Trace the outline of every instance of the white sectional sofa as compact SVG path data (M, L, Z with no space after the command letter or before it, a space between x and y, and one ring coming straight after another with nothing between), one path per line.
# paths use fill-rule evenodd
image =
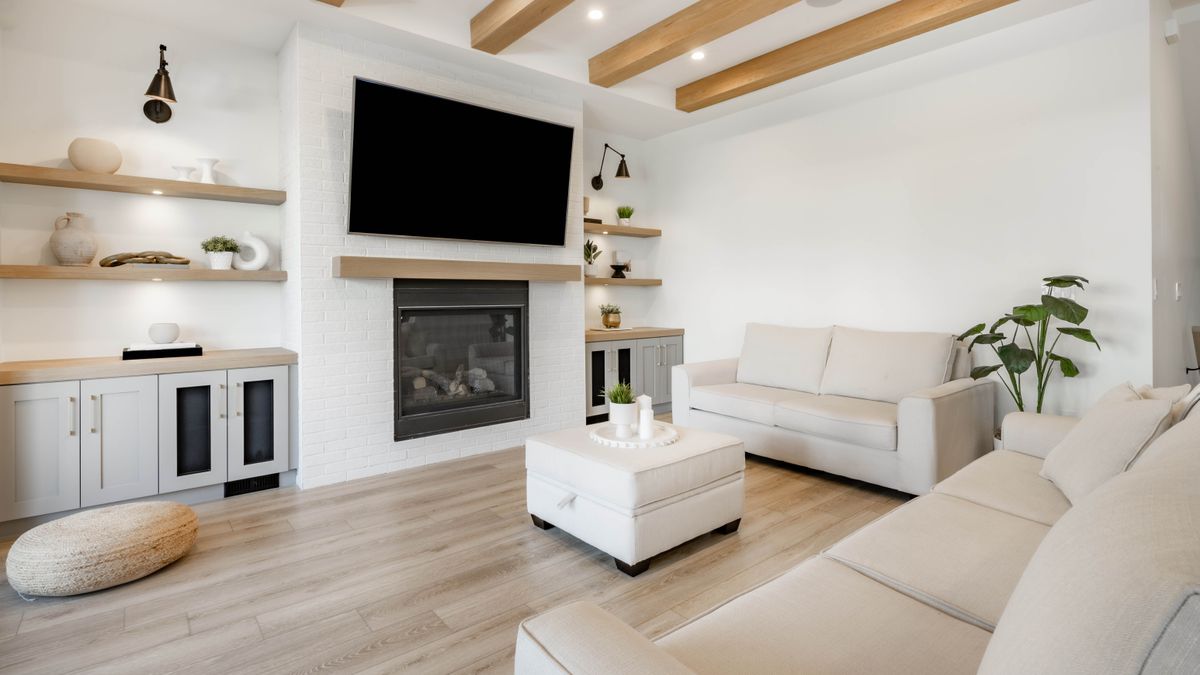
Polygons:
M1016 413L1004 419L1005 448L986 455L937 485L933 492L907 503L781 576L719 606L653 642L593 604L574 603L526 621L517 632L516 673L594 674L901 673L944 674L955 673L1121 675L1200 672L1200 415L1192 415L1135 455L1136 462L1072 504L1053 482L1041 477L1044 456L1076 426L1074 420Z
M914 494L924 494L937 482L993 448L995 383L969 379L971 360L964 346L948 334L879 332L842 327L802 328L749 324L740 358L682 365L673 368L673 420L676 424L728 434L743 439L747 452L861 480Z

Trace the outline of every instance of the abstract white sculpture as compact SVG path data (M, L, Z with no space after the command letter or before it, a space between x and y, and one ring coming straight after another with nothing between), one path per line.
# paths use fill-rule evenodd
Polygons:
M270 250L266 242L247 231L243 234L243 239L239 242L244 250L248 248L253 252L253 256L248 260L242 258L240 253L234 256L233 267L239 270L255 271L263 269L268 264L270 257Z

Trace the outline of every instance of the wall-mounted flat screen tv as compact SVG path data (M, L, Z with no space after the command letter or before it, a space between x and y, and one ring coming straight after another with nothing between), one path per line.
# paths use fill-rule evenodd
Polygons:
M349 213L349 232L357 234L404 236L562 246L565 240L574 128L362 79L355 79Z

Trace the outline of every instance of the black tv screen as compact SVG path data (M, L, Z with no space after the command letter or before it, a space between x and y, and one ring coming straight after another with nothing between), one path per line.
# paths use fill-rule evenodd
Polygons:
M349 213L349 232L359 234L405 236L564 246L574 128L361 79L355 81Z

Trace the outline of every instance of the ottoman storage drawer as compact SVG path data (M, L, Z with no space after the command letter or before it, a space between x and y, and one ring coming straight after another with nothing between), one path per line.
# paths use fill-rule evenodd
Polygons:
M527 439L527 508L537 524L557 527L613 556L622 570L634 575L646 569L648 558L720 527L732 532L743 513L745 452L738 438L677 427L681 439L670 446L641 449L610 448L590 441L587 429L572 429Z

